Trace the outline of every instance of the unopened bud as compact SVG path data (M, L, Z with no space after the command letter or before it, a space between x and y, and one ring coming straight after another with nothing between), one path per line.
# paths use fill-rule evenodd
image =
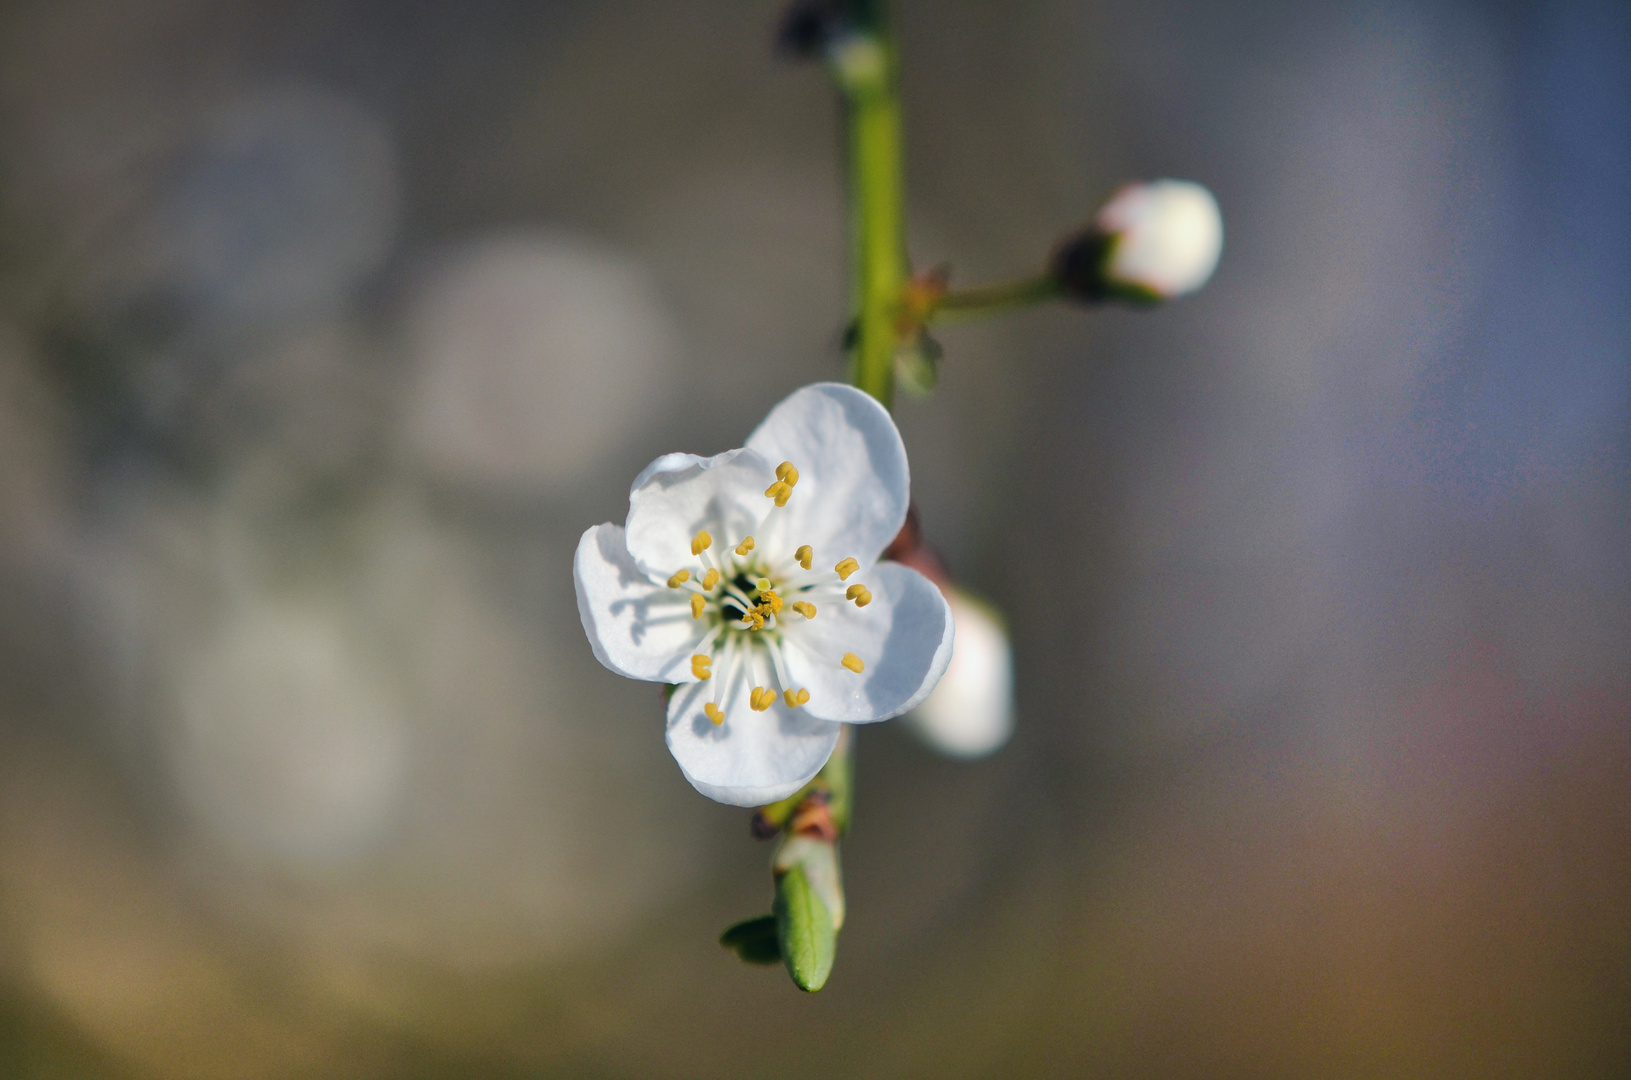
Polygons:
M1123 186L1100 208L1089 227L1062 242L1051 257L1049 271L1067 295L1090 302L1112 298L1148 303L1169 300L1199 289L1211 277L1220 257L1224 230L1216 199L1205 187L1191 182L1165 179Z
M950 757L972 759L987 756L1004 745L1012 733L1014 718L1012 654L1007 632L999 612L952 585L941 585L952 612L956 630L952 659L934 692L906 717L909 727L932 748Z
M832 842L810 836L794 835L786 838L779 846L773 861L773 876L779 878L795 867L801 867L810 889L824 904L830 916L834 932L842 928L845 916L845 902L836 847Z

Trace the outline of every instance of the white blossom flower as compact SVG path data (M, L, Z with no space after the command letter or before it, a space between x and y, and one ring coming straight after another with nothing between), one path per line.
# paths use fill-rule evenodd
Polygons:
M798 390L774 408L741 448L708 458L673 453L654 460L633 482L626 525L602 524L584 533L573 567L580 614L595 656L608 668L630 678L677 684L668 702L667 743L686 777L698 790L719 802L747 806L772 802L796 792L826 764L844 723L870 723L903 714L927 698L950 662L955 622L938 588L914 569L877 559L902 526L908 507L909 472L904 447L889 413L871 397L848 385L823 382Z
M1002 617L995 609L953 585L942 586L957 624L957 649L937 688L906 719L912 730L937 751L951 757L970 760L990 755L1007 742L1014 728L1014 700L1012 652Z

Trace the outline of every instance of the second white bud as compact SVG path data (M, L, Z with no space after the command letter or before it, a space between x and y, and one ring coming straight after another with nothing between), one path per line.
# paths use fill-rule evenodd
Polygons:
M1081 299L1097 300L1112 297L1149 303L1169 300L1197 290L1209 280L1219 261L1223 239L1223 223L1218 205L1210 190L1194 182L1163 179L1130 184L1118 189L1100 209L1087 229L1064 242L1055 252L1050 269L1066 293Z

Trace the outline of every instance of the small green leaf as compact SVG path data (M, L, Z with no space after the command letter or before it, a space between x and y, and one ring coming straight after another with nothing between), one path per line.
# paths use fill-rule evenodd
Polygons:
M934 389L938 381L937 367L944 350L925 332L919 332L916 339L896 347L896 377L901 389L916 397L928 396Z
M742 961L753 964L770 965L779 962L782 958L777 933L777 921L775 915L766 915L742 921L727 929L720 938L720 945L734 950Z
M812 889L801 866L793 866L777 879L774 915L781 954L790 975L797 986L808 993L820 990L829 977L833 965L836 946L836 932L826 906Z

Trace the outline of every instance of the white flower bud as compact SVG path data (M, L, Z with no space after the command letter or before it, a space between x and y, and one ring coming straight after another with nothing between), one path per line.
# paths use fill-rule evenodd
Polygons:
M953 656L937 688L906 718L910 727L932 748L948 756L970 760L987 756L1005 744L1012 732L1014 721L1012 655L1007 632L999 612L953 586L942 586L956 623Z
M1147 302L1167 300L1198 290L1213 274L1221 253L1224 229L1216 200L1205 187L1191 182L1165 179L1123 186L1099 209L1090 228L1063 243L1053 256L1052 271L1068 295L1095 300L1111 297Z

